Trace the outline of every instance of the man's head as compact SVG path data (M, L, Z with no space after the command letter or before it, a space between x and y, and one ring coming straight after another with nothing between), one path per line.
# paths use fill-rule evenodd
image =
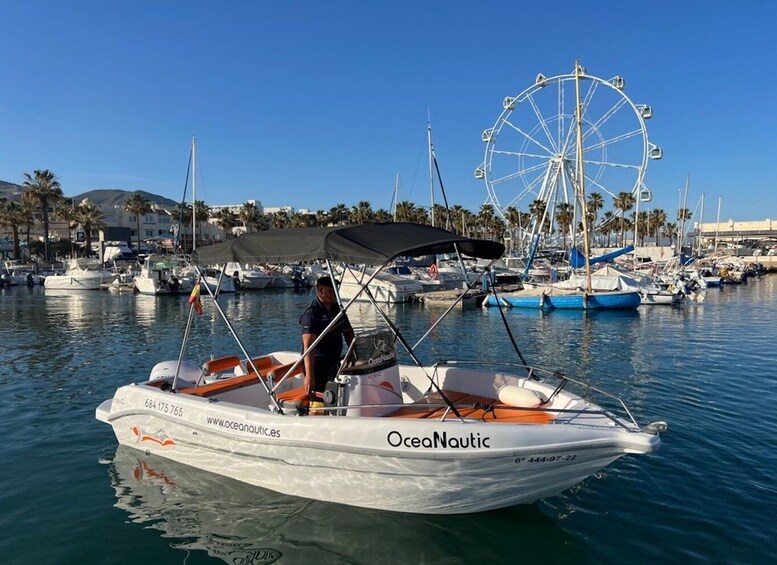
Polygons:
M316 280L316 292L318 300L323 304L330 306L337 303L335 292L333 286L333 279L329 276L323 276Z

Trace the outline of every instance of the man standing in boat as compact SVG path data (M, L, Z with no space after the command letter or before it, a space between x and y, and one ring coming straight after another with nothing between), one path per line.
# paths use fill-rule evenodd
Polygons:
M305 389L310 394L316 392L322 393L328 381L332 380L336 375L342 353L343 339L350 344L354 337L354 333L347 316L344 312L335 326L329 330L313 351L305 359ZM300 320L303 348L306 352L315 341L324 331L339 312L339 307L333 284L333 279L327 275L316 280L316 298L301 316Z

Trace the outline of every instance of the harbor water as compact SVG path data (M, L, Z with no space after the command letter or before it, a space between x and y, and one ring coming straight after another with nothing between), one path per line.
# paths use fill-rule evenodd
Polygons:
M424 516L360 509L282 495L123 448L119 450L110 428L94 419L94 408L124 383L144 381L155 362L177 358L188 311L186 297L154 297L93 291L56 294L39 287L0 290L0 413L3 422L0 452L0 553L3 563L195 564L202 563L436 564L501 563L776 563L777 559L777 440L774 405L777 400L777 275L767 275L743 285L708 290L706 302L679 307L644 306L633 312L549 312L510 310L504 314L520 351L530 364L556 369L620 396L641 424L664 419L669 425L659 452L646 456L626 456L563 494L529 505L463 516ZM252 355L271 350L300 350L298 317L312 296L290 291L258 291L219 298ZM456 311L420 347L422 361L461 358L497 362L518 360L497 309ZM204 315L197 317L186 358L199 364L211 357L239 353L207 298ZM414 344L443 311L416 304L389 307L389 314ZM355 326L368 327L375 319L361 307L350 317Z

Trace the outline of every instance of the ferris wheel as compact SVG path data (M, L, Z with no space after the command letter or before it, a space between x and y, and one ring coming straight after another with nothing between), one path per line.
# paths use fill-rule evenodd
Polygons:
M625 93L625 80L619 76L606 80L590 75L578 64L572 73L550 77L539 74L533 84L516 96L503 99L503 110L493 126L483 132L482 139L486 144L484 161L475 171L476 178L485 180L488 194L486 202L494 206L494 211L506 219L512 208L524 213L536 212L539 203L552 224L555 209L561 202L575 206L578 175L577 103L580 102L583 183L586 195L597 191L605 204L622 192L632 193L636 202L650 201L651 195L644 182L648 161L662 158L662 149L649 141L645 122L654 115L651 106L633 103ZM575 90L579 78L579 95Z

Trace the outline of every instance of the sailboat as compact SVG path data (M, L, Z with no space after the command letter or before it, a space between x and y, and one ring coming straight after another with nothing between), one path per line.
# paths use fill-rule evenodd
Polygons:
M580 96L580 80L585 74L585 69L577 62L575 66L576 124L576 174L575 193L581 207L582 238L584 249L583 261L585 274L584 285L570 289L554 283L498 295L494 292L482 302L484 307L493 306L521 307L528 308L589 310L596 309L635 309L641 304L641 298L638 290L619 290L597 291L593 288L591 277L591 268L587 218L585 212L585 184L583 136L582 127L582 106ZM536 251L537 239L533 245L532 256Z

